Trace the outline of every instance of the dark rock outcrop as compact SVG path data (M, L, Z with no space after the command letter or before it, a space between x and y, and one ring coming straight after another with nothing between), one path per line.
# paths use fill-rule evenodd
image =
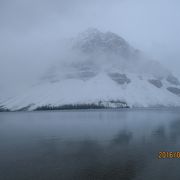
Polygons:
M127 84L131 82L131 81L125 74L115 73L109 73L109 75L111 78L111 79L115 81L119 84L123 84L127 83Z
M174 94L179 95L180 95L180 89L175 87L168 87L167 90Z
M161 81L156 79L151 79L147 81L152 84L158 88L161 88L163 85Z

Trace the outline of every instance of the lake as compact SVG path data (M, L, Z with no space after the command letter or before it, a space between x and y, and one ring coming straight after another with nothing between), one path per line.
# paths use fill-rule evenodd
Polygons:
M122 180L176 180L180 180L180 158L171 158L159 158L160 152L180 152L180 109L123 109L121 110L100 110L56 111L52 112L48 111L42 112L8 112L0 113L0 180Z

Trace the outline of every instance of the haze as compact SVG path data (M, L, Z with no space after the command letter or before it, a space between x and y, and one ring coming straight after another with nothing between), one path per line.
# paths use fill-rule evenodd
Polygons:
M179 69L180 65L180 53L179 49L180 45L180 25L179 21L180 17L180 0L174 0L92 0L34 0L1 0L0 3L0 87L1 93L0 98L11 97L24 91L37 80L50 65L55 61L60 60L61 52L61 42L66 38L72 37L90 27L95 27L102 31L111 31L116 33L123 37L132 45L136 48L140 49L153 59L160 61L163 65L167 67L176 75L180 77Z

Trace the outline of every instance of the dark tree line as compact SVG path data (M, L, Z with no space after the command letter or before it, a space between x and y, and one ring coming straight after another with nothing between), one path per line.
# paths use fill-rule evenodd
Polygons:
M58 106L53 106L49 105L41 106L36 108L35 111L48 110L64 110L79 109L100 109L107 108L103 105L92 104L94 103L90 104L70 104Z

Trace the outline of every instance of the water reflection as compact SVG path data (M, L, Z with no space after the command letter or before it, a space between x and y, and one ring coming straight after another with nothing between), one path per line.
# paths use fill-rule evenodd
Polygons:
M23 118L30 118L23 124L23 119L19 123L19 117L17 113L13 120L7 116L7 124L1 126L0 149L0 179L5 180L25 180L40 179L47 180L51 179L56 180L120 180L145 180L160 179L170 180L180 180L180 170L179 172L180 163L180 159L168 159L158 160L158 151L180 151L180 125L179 112L174 113L166 112L149 111L145 113L151 121L151 123L146 121L143 112L103 112L91 114L73 114L56 114L56 116L47 114L52 118L45 120L41 118L45 116L40 114L23 116ZM9 125L11 131L7 130ZM35 116L36 117L42 121L36 120ZM35 119L32 120L31 116ZM135 123L133 126L132 121Z
M132 138L132 133L130 132L128 132L124 130L122 131L121 131L113 138L112 142L116 144L123 145L124 144L128 145L129 143Z

